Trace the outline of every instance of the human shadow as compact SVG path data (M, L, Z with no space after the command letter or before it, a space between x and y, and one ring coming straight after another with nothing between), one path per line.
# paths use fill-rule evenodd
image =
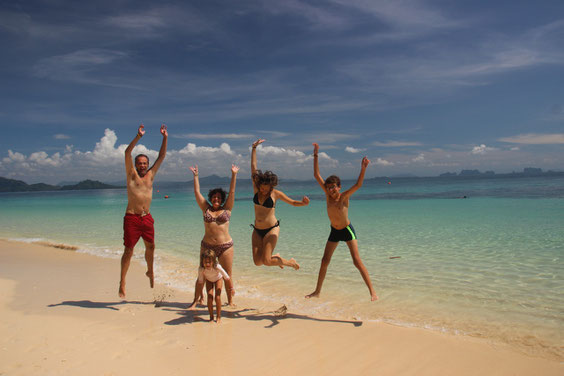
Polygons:
M236 310L222 310L222 318L243 319L253 321L269 320L271 323L265 326L265 328L272 328L277 325L283 320L293 319L296 320L307 320L321 322L328 322L344 324L350 324L356 327L362 326L363 321L353 321L333 319L326 319L291 313L288 313L285 305L276 310L265 312L252 308L247 308ZM173 325L190 324L196 322L209 321L198 316L209 314L206 305L201 308L179 310L166 309L168 311L177 313L180 317L165 322L166 325Z
M253 314L248 314L243 317L246 319L252 321L256 321L267 320L272 322L270 324L265 326L265 328L272 328L279 324L283 320L293 319L302 320L307 320L321 322L327 322L345 324L350 324L356 327L362 326L363 322L355 320L354 321L333 319L326 319L291 313L288 313L285 305L274 311L264 312L259 311Z
M127 301L127 300L111 302L97 302L89 300L81 300L79 301L64 301L60 303L54 304L49 304L47 307L69 306L92 309L102 309L119 310L118 306L133 305L153 305L156 307L169 307L184 308L188 306L186 303L174 302L152 301Z

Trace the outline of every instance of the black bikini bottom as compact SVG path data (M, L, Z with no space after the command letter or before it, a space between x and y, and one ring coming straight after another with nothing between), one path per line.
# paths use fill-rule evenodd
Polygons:
M276 224L273 226L269 228L265 229L259 229L255 227L255 226L251 224L250 226L253 227L254 231L262 238L264 238L273 228L278 227L279 227L280 223L279 219Z

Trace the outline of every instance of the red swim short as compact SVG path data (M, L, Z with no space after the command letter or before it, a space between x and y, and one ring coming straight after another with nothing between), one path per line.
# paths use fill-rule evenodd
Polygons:
M124 246L133 249L141 236L147 242L154 244L154 221L150 213L143 216L135 214L126 213L124 217L124 221L123 225L124 229Z

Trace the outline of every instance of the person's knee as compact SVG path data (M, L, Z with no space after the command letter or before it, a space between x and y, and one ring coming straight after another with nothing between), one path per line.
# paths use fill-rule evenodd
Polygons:
M155 249L155 244L153 243L150 243L146 244L145 248L147 252L153 252Z
M362 269L363 265L362 261L361 260L357 258L353 258L353 263L356 268L360 270Z
M126 257L130 258L133 254L134 250L134 248L125 247L124 250L123 256Z
M253 259L253 261L256 266L260 266L264 264L263 259L260 258L256 256L254 256Z

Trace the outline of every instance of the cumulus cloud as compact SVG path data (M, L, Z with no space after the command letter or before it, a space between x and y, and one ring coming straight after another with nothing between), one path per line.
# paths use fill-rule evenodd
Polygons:
M374 163L380 166L393 166L394 164L394 163L381 158L377 158L376 160L371 163Z
M502 138L498 140L500 141L510 143L524 144L537 145L560 144L564 144L564 134L534 134L523 134L515 136Z
M345 148L345 152L346 151L350 153L358 153L363 151L366 149L360 149L348 146Z
M421 162L425 160L425 157L423 153L420 153L418 156L413 158L412 161L415 162Z
M486 154L487 152L492 151L497 149L490 147L488 147L484 144L482 144L478 146L474 146L471 151L471 154L480 155Z
M402 147L415 146L419 146L422 144L418 142L413 142L395 141L379 142L377 141L373 143L374 146L385 147Z

